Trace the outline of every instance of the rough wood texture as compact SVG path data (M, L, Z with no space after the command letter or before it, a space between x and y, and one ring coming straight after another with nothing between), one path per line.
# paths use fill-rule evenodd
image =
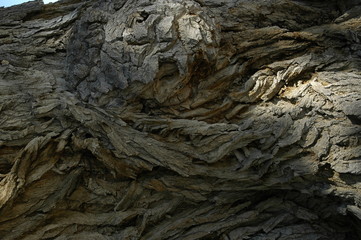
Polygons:
M360 239L361 229L361 1L265 0L64 0L55 4L43 5L42 1L36 1L0 10L0 239L54 239L58 240L77 239L136 239L149 240L174 239L271 240Z

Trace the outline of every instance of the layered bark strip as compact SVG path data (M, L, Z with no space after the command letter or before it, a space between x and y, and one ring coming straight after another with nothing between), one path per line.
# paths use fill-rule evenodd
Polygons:
M108 240L127 239L153 240L172 239L270 240L361 239L361 0L324 1L307 0L64 0L53 4L45 5L38 0L0 10L0 239Z

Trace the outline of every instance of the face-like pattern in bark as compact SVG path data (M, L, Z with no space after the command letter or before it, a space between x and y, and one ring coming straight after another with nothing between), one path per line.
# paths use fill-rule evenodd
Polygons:
M147 84L158 79L172 77L171 86L167 86L167 81L164 81L165 89L174 88L185 79L189 71L190 66L195 65L199 61L211 62L215 60L219 43L218 29L214 20L198 3L191 1L179 1L159 0L146 3L142 1L129 1L121 8L113 14L91 13L90 19L96 19L96 23L83 18L72 38L75 43L84 38L83 42L89 42L89 36L82 34L82 28L99 28L99 36L91 36L93 45L97 40L100 44L91 48L84 46L85 52L80 51L78 56L74 57L70 63L70 77L80 92L83 99L99 96L103 93L118 89L125 89L134 82ZM166 101L168 93L158 93L158 101ZM99 23L99 18L107 18L103 23ZM93 17L98 14L102 17ZM84 64L84 58L88 60Z

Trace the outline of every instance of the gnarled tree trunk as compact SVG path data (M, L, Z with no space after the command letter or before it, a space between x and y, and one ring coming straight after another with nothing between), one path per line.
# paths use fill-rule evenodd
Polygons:
M65 0L45 6L40 0L0 10L0 239L57 239L140 239L144 240L179 239L267 240L272 239L359 239L361 229L361 1L269 0Z

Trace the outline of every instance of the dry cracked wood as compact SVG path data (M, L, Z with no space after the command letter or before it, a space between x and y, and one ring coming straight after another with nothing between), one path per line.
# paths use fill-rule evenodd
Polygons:
M360 239L361 224L361 0L335 1L297 0L151 0L65 0L46 6L39 0L0 10L0 239L60 239L140 239L144 240L179 239L267 240L274 239Z

